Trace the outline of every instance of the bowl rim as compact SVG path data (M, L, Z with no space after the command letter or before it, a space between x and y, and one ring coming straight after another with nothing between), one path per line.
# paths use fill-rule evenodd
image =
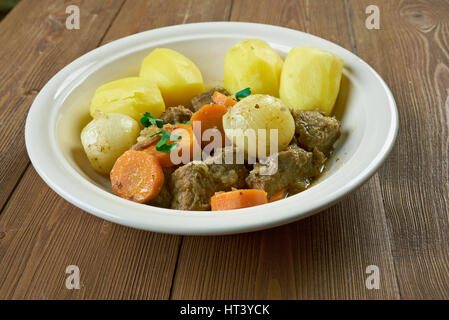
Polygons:
M34 167L43 180L58 194L72 204L96 216L112 222L139 229L163 233L193 235L232 234L259 230L284 224L307 217L330 206L366 182L378 169L392 150L398 131L398 112L394 98L386 83L375 70L364 61L351 52L334 43L310 34L288 28L263 24L243 22L202 22L164 27L145 31L116 40L95 49L76 59L51 78L38 94L29 110L25 127L25 139L27 152ZM190 40L219 35L223 37L230 36L237 36L243 28L248 33L260 34L263 39L264 31L292 36L297 35L326 45L338 50L358 63L378 81L388 102L388 108L390 112L388 132L382 146L368 166L351 179L349 183L298 209L296 202L307 195L314 187L286 199L260 206L229 211L215 212L185 211L161 208L138 204L115 196L85 180L71 167L58 151L55 135L59 108L52 108L50 117L45 117L42 112L49 103L54 105L58 101L62 103L69 93L83 81L82 73L95 72L88 69L105 53L119 50L108 58L100 60L104 63L139 49L138 44L147 38L171 36L172 41L184 38ZM42 139L42 131L45 135L49 139ZM130 45L132 49L122 49ZM152 217L147 216L151 211Z

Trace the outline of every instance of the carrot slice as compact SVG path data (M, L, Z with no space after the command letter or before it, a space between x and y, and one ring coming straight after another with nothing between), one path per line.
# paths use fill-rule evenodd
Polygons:
M153 139L154 139L152 143L147 147L142 150L158 158L159 162L162 167L169 167L173 166L173 164L170 159L170 153L167 152L163 152L156 150L156 146L159 141L160 141L161 137L162 136L154 136ZM173 128L164 126L163 129L169 133L171 134L173 130ZM176 142L168 141L167 144L171 144Z
M116 195L126 199L140 203L145 203L156 197L160 192L164 182L164 174L161 166L156 157L143 151L132 150L128 150L117 159L111 172L110 177L113 191Z
M222 105L227 107L231 107L235 105L238 102L231 97L230 97L217 91L215 91L212 96L212 101L216 104Z
M173 166L173 164L170 159L170 153L168 152L163 152L156 150L156 146L157 142L151 145L143 150L145 152L157 158L162 168L163 167L169 167Z
M211 205L212 211L227 210L237 209L255 206L264 204L268 202L267 194L264 190L256 189L242 189L228 192L217 193L211 197Z
M201 122L201 137L196 136L198 141L202 141L201 139L205 131L210 129L214 129L218 130L222 137L221 146L224 146L226 139L223 127L222 119L224 115L229 110L225 106L218 104L206 104L200 109L194 113L191 119L191 125L195 125L195 121ZM207 141L203 141L201 146L203 147L211 142Z
M170 167L176 165L172 162L171 157L174 152L177 152L179 157L182 157L187 151L189 154L188 160L190 161L193 158L194 146L197 142L196 138L190 125L182 124L177 124L176 128L170 131L169 133L174 136L178 136L182 139L174 141L171 140L167 141L167 146L178 142L178 146L170 152L166 152L158 151L156 148L157 143L159 142L160 138L148 147L142 150L157 157L162 167Z
M273 196L269 198L269 202L272 202L284 199L287 195L287 191L285 189L281 189L277 191Z
M179 155L182 155L183 152L189 152L190 156L190 160L193 159L194 147L198 142L194 134L193 129L191 125L183 124L178 124L176 129L171 133L174 135L181 136L181 141L180 139L178 148L173 151L174 152L178 152Z

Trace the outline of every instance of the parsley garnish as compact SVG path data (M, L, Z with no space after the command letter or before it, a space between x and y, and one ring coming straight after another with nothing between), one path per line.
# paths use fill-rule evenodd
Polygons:
M162 138L158 143L156 146L156 150L162 152L170 152L175 149L178 145L178 143L176 143L168 145L166 143L167 141Z
M251 92L250 88L246 88L246 89L240 91L235 94L235 96L237 100L238 101L239 101L244 98L250 95L251 93Z
M190 120L186 121L181 124L189 125L190 124Z
M158 127L158 128L162 128L163 126L163 120L161 119L154 118L154 116L147 112L146 112L142 118L140 120L144 127L149 127L150 125L154 125Z
M176 143L168 145L167 143L169 140L172 141L180 140L183 137L179 136L173 135L164 130L162 130L150 136L151 137L153 137L158 135L162 135L162 136L159 142L157 143L156 148L157 151L166 152L170 152L175 149L178 145L178 143Z

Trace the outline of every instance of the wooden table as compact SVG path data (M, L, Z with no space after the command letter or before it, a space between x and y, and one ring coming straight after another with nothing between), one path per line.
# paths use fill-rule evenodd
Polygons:
M112 0L90 1L22 0L19 5L0 22L0 162L0 299L344 299L449 299L449 234L448 229L449 199L449 1L344 0L222 0ZM315 34L351 50L375 68L388 83L396 99L400 116L400 129L395 147L385 164L364 186L333 207L310 218L270 230L232 236L199 237L166 235L135 230L98 219L71 205L54 193L40 178L30 164L24 144L24 125L28 109L41 88L57 71L79 56L109 41L142 31L170 25L213 20L248 21L279 25ZM81 29L66 30L66 6L77 3L81 10ZM68 290L65 286L67 265L77 265L81 273L81 290ZM380 11L380 30L365 28L367 5L376 4ZM377 265L380 272L380 289L368 290L365 285L368 265Z

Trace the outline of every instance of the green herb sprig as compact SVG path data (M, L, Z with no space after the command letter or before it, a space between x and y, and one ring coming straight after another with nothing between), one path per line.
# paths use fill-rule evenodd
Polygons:
M146 127L153 125L157 126L158 128L162 128L164 123L162 119L158 119L156 118L148 112L146 112L142 118L140 120L143 126Z
M244 89L236 93L235 96L237 100L238 101L239 101L244 98L245 98L251 94L251 92L250 88L245 88L247 89Z
M176 143L168 145L167 143L169 140L172 141L180 140L183 137L179 136L173 135L164 130L162 130L150 136L151 138L158 135L162 135L160 141L157 143L156 148L157 151L166 152L170 152L175 149L178 145L178 143Z

